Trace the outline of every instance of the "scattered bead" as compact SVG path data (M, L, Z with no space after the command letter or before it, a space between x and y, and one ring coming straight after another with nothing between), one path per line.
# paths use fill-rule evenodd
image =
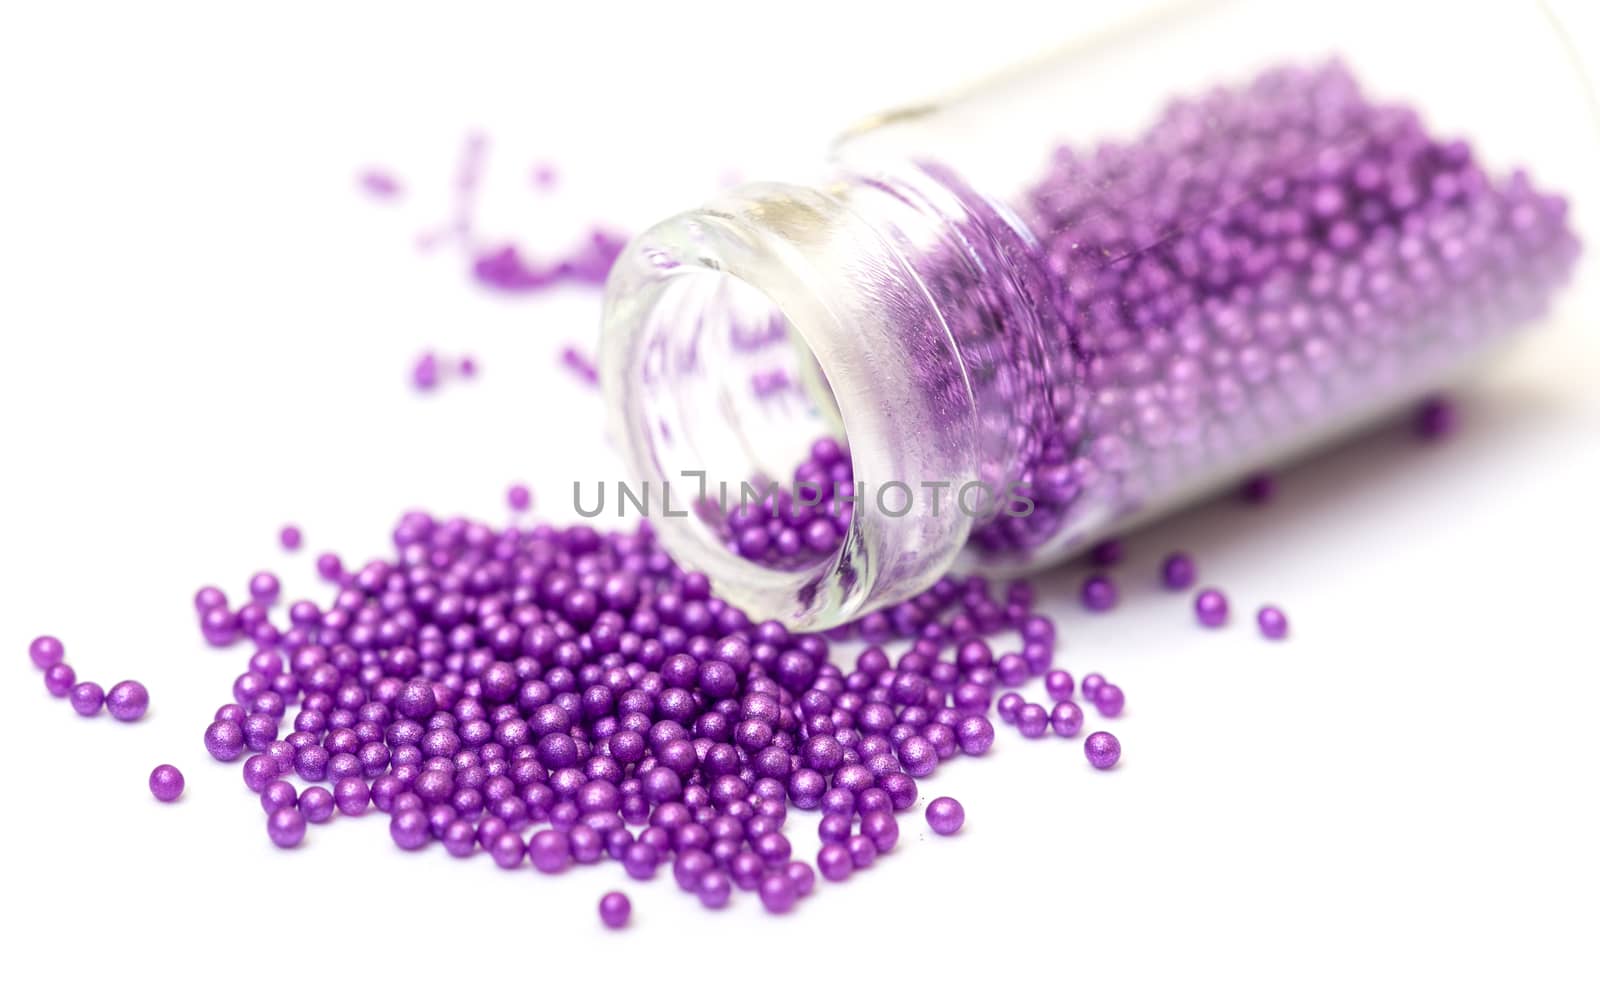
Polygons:
M30 643L29 654L34 665L42 671L46 671L64 661L64 647L61 641L55 637L46 635L37 637Z
M1267 605L1260 608L1257 614L1257 624L1262 634L1268 639L1279 640L1286 638L1288 634L1288 620L1283 611L1273 605Z
M1068 738L1076 736L1081 729L1083 722L1083 714L1079 706L1070 701L1061 701L1055 705L1050 714L1050 724L1055 733L1061 737Z
M1109 769L1117 763L1121 754L1121 746L1119 740L1109 732L1100 731L1090 734L1086 739L1084 748L1087 759L1094 768L1102 770Z
M149 696L145 687L137 681L125 680L116 684L105 694L105 707L113 717L120 721L129 722L137 720L146 713L149 703Z
M531 506L532 501L530 489L525 485L519 483L511 486L507 493L507 501L511 509L518 512L527 511Z
M280 848L288 849L298 846L305 836L307 820L300 810L294 807L280 807L268 815L267 824L268 835L272 842Z
M1125 702L1125 696L1120 687L1110 683L1102 685L1096 693L1093 702L1097 710L1103 717L1112 718L1117 717L1122 713Z
M1102 612L1111 610L1118 601L1118 589L1110 577L1102 574L1095 574L1085 579L1081 587L1080 596L1083 605L1091 611Z
M613 891L605 894L599 901L599 914L602 922L608 929L621 929L627 925L631 914L631 901L623 892Z
M1229 607L1226 597L1217 589L1205 589L1198 593L1194 602L1195 613L1201 624L1207 627L1216 628L1225 624L1228 618Z
M939 797L929 802L925 814L927 820L934 833L947 836L954 834L962 828L964 821L964 807L952 797Z
M150 774L148 784L151 792L160 802L173 802L183 793L185 782L182 773L175 767L169 764L163 764L156 767Z
M289 524L282 527L279 534L279 540L283 549L292 552L297 550L301 547L303 540L302 532L298 526Z
M69 701L75 712L82 716L89 717L98 715L102 709L105 695L103 690L97 683L90 681L82 681L74 684L69 693Z
M63 662L52 666L45 670L43 679L47 690L52 696L57 698L66 697L70 692L75 683L76 677L74 669L69 665Z
M1197 580L1197 569L1194 562L1190 556L1181 552L1173 552L1163 559L1161 577L1163 586L1169 590L1186 590Z

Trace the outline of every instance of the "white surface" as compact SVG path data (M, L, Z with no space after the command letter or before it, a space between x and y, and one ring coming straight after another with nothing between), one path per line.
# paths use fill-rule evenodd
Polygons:
M8 5L0 16L0 454L0 690L6 698L0 981L189 985L313 978L333 984L651 979L651 983L1001 984L1019 975L1050 985L1595 985L1597 904L1595 561L1600 349L1593 326L1566 325L1532 342L1468 391L1462 436L1438 448L1377 436L1289 475L1271 508L1215 504L1134 537L1120 610L1090 619L1070 602L1071 571L1054 578L1070 670L1105 672L1129 692L1120 769L1096 775L1073 742L1028 743L1006 728L988 759L954 761L921 788L962 798L969 824L954 841L929 836L919 814L905 817L899 852L775 922L744 895L723 915L704 913L664 875L643 886L608 864L556 879L394 849L382 815L315 828L300 851L276 853L235 766L210 762L199 736L248 654L203 648L188 600L209 581L237 596L257 566L282 572L291 598L311 593L314 552L375 553L406 506L500 518L504 486L521 478L559 510L571 479L605 470L597 398L554 367L560 345L591 340L598 299L579 290L529 301L483 294L449 253L417 254L413 236L444 218L450 169L463 131L480 125L492 140L486 222L532 245L564 246L593 217L630 227L702 198L729 168L760 176L763 162L802 161L857 112L932 90L1074 28L1087 4L1039 13L1018 2L917 12L918 41L904 44L904 10L816 2L783 16L746 3L693 12L665 3L624 14L602 4L402 16L384 5L146 6ZM155 700L142 724L82 720L44 692L24 652L37 633L60 634L81 677L145 680ZM1225 632L1196 629L1185 602L1152 589L1155 559L1186 546L1242 612ZM409 360L426 345L479 356L482 379L420 398L404 385ZM354 193L355 170L390 165L409 185L404 202L384 207ZM1268 597L1289 610L1293 641L1270 645L1255 635L1247 612ZM602 932L593 905L607 888L626 888L636 907L629 933ZM158 805L145 790L149 768L170 760L190 786L179 805ZM525 177L540 158L563 171L557 194L533 195ZM308 549L284 558L275 534L290 519L304 525ZM795 815L789 833L811 848L813 815Z

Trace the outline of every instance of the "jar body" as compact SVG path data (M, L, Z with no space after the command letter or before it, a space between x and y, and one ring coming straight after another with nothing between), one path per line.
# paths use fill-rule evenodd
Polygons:
M1455 377L1547 312L1580 260L1577 220L1564 194L1581 182L1595 144L1583 88L1562 56L1541 61L1512 96L1463 57L1452 72L1418 55L1404 16L1423 29L1442 7L1374 4L1386 31L1363 24L1359 5L1211 4L1037 63L953 98L875 118L838 142L827 179L809 188L758 185L646 234L623 257L609 287L604 378L624 421L624 447L639 479L662 478L673 461L718 478L786 477L828 488L821 505L800 505L799 488L755 511L720 498L662 526L663 539L686 566L706 569L736 603L803 627L827 626L918 593L964 553L974 567L1032 569L1387 414ZM1510 5L1471 11L1485 33L1525 32L1531 46L1560 44L1538 13ZM704 292L656 291L694 268L719 275ZM731 456L706 456L708 435L732 427ZM849 457L807 443L826 433L848 447ZM680 397L699 375L716 400Z

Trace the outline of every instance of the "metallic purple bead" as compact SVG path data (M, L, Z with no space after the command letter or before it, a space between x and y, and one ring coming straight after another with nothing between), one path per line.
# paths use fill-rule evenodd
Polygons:
M1087 759L1094 768L1102 770L1111 769L1118 761L1121 754L1121 746L1119 740L1109 732L1100 731L1092 733L1086 740L1084 748Z
M529 842L528 855L534 866L538 871L549 874L559 873L567 867L570 859L570 845L567 834L553 830L542 830L535 833ZM654 850L650 848L650 854L655 855ZM630 851L637 843L629 846Z
M521 866L526 856L527 848L519 834L513 831L508 831L495 838L490 848L490 855L496 865L503 869L513 869Z
M727 874L720 871L712 871L702 876L696 894L704 907L711 909L719 909L726 905L732 895L732 884Z
M1257 614L1257 624L1264 637L1274 640L1280 640L1286 638L1288 634L1288 620L1284 612L1275 606L1268 605L1260 608Z
M184 776L177 768L169 764L163 764L156 767L149 776L149 788L156 799L162 802L172 802L182 794L185 784Z
M758 893L764 907L769 913L784 914L792 910L798 899L798 893L789 877L781 872L773 872L762 877L758 885Z
M939 797L929 802L925 812L926 819L934 832L940 835L950 836L960 830L964 822L964 807L952 797Z
M338 781L334 788L335 803L339 812L348 817L361 816L367 812L371 797L369 785L361 778L346 778Z
M283 771L274 757L264 754L255 754L245 761L242 775L247 788L256 793L261 793L268 783L278 778Z
M1197 569L1191 557L1184 552L1173 552L1163 559L1161 569L1161 578L1163 586L1170 590L1185 590L1192 586L1197 577Z
M1228 617L1229 607L1226 597L1217 589L1209 588L1199 592L1194 601L1194 610L1201 624L1207 627L1216 628L1226 624Z
M307 788L299 795L298 807L308 822L315 824L324 823L333 816L336 806L334 794L324 787L315 785Z
M293 784L286 780L277 779L267 783L260 791L260 803L264 811L269 815L275 810L288 806L296 806L298 801L298 794Z
M87 717L97 716L103 707L104 691L98 684L92 681L82 681L75 684L69 693L69 702L77 714Z
M818 870L825 879L835 882L843 881L853 872L855 867L850 850L844 842L826 842L819 850L817 859Z
M1018 711L1017 722L1017 728L1024 737L1034 739L1041 737L1045 734L1049 726L1048 714L1042 706L1034 703L1027 703Z
M996 711L1001 721L1007 724L1015 724L1019 710L1026 702L1022 695L1015 692L1008 692L1000 696L996 706Z
M75 682L75 670L69 665L63 662L48 667L44 672L43 679L47 690L52 696L57 698L66 697L70 692Z
M412 851L423 848L430 840L430 826L427 814L420 809L413 808L398 812L390 820L390 834L396 845L405 850Z
M995 730L989 719L981 715L973 715L963 718L956 726L957 739L962 752L970 756L982 755L989 750L995 738Z
M29 650L30 659L39 670L48 670L64 661L64 647L61 641L56 637L46 635L37 637L30 643Z
M1075 682L1071 673L1065 670L1057 669L1048 671L1045 675L1044 683L1046 691L1050 698L1056 702L1070 700L1075 688Z
M268 816L267 827L269 838L280 848L288 849L298 846L304 838L307 824L305 816L295 807L282 807L275 810Z
M105 703L107 710L117 720L127 722L138 720L146 713L149 703L149 696L145 687L137 681L125 680L114 685L106 694Z
M614 891L604 894L599 902L598 910L602 922L608 929L620 929L626 926L631 914L631 903L628 897L620 892Z
M892 813L884 811L871 811L862 816L860 827L860 836L864 836L871 840L878 853L886 853L894 848L899 836L898 824Z
M1105 612L1115 607L1119 597L1117 587L1109 576L1102 574L1094 574L1085 579L1080 590L1080 598L1084 606L1093 612Z
M207 750L217 761L232 762L241 755L245 747L245 740L243 731L239 724L229 721L215 721L205 731L204 742Z
M1094 701L1097 710L1103 717L1112 718L1119 716L1122 712L1125 704L1125 697L1121 688L1108 682L1097 691Z
M1054 706L1050 713L1050 725L1057 735L1068 738L1076 736L1081 729L1083 722L1083 712L1073 701L1061 701Z

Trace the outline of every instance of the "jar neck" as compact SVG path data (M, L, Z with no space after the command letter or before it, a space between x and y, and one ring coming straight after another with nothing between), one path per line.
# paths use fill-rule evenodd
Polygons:
M669 218L636 238L617 261L606 287L601 380L631 486L667 549L682 567L707 573L722 595L757 618L775 618L798 630L830 627L919 593L948 571L976 528L1025 508L1015 489L1037 448L1049 404L1039 283L1018 261L1030 257L1016 230L989 207L925 170L893 180L846 174L814 187L768 184L744 185L693 211ZM842 543L799 566L766 566L735 552L727 520L768 478L786 485L816 439L831 435L848 449L851 480L828 491L826 498L847 503Z

